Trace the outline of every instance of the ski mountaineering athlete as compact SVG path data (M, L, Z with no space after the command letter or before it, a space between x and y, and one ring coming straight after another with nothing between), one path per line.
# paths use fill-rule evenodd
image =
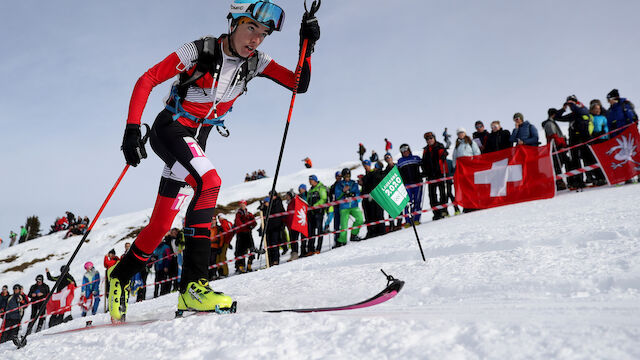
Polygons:
M132 94L122 148L127 164L136 166L146 155L140 129L141 116L151 90L157 85L176 76L180 78L173 86L165 108L158 115L150 131L150 140L153 150L166 164L161 178L158 195L149 224L139 234L130 249L108 273L110 285L109 305L112 321L125 320L130 278L143 269L147 260L170 228L184 198L178 191L187 184L195 191L185 217L185 239L184 260L178 300L178 311L228 311L234 309L231 297L211 289L207 281L210 246L209 241L210 227L221 182L216 169L204 152L207 138L214 125L223 136L228 134L222 120L238 97L245 92L248 81L257 76L268 78L290 90L296 85L295 74L277 63L266 54L255 50L272 31L281 31L285 12L277 5L269 1L235 0L231 5L229 15L229 33L216 38L206 37L186 44L147 71L137 82ZM297 90L298 94L306 92L310 78L310 56L320 35L318 23L312 12L304 14L300 31L300 45L307 38L308 44Z

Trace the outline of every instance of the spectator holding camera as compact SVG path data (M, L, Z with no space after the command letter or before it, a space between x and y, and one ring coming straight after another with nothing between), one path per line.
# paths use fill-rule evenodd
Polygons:
M569 145L572 146L588 141L590 138L589 128L590 124L590 117L589 110L579 101L575 95L571 95L566 98L565 102L555 115L555 121L569 122ZM570 149L570 160L567 166L567 171L575 170L581 167L581 161L583 159L585 166L596 162L587 146L585 145ZM580 189L584 187L584 179L582 173L568 178L568 186L572 189ZM569 109L571 112L565 115L563 114Z

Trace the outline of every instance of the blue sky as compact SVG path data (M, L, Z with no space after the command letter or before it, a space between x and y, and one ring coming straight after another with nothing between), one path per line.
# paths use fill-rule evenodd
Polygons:
M312 79L309 93L297 97L282 168L285 174L301 169L303 157L310 156L316 167L329 167L355 158L358 142L381 153L387 136L396 147L405 142L417 149L423 146L422 134L427 130L440 134L443 128L472 127L475 120L500 120L510 130L514 112L522 112L536 127L545 119L547 108L560 106L567 95L576 94L581 101L604 97L614 87L635 102L640 102L640 84L636 65L640 63L637 1L414 1L324 0L318 16L323 32L312 61ZM183 44L208 34L217 35L226 32L229 1L115 1L99 3L75 0L52 2L26 0L17 2L1 1L0 74L2 90L0 124L3 130L0 223L0 237L7 240L9 230L17 231L28 215L39 214L44 232L64 210L93 217L124 165L120 147L131 91L140 74ZM221 175L224 187L243 181L245 173L261 168L273 175L290 100L288 91L263 78L251 82L248 93L239 99L227 121L233 135L225 140L212 132L206 150ZM107 216L153 207L162 164L149 147L150 157L129 172L103 215ZM302 0L277 1L287 13L284 30L269 37L260 47L282 65L293 68L297 58L299 22L303 11ZM169 81L153 90L142 119L151 125L169 89Z

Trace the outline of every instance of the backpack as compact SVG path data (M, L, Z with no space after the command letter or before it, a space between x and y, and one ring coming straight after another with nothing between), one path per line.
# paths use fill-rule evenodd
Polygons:
M627 111L628 113L629 111L632 115L630 122L638 122L638 116L635 110L634 104L629 101L630 100L625 100L622 105L623 107L623 112L626 118Z

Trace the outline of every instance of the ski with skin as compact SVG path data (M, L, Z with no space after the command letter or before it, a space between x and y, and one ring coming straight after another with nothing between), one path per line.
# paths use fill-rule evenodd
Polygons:
M326 312L353 310L366 308L383 303L395 297L404 286L404 281L393 278L385 273L388 282L386 288L374 296L366 300L356 303L347 305L331 307L320 307L310 308L288 309L268 310L262 311L269 313L281 313L286 312L303 313ZM85 327L66 330L53 333L43 334L48 336L64 334L94 329L124 326L139 326L161 321L170 321L174 319L149 319L147 320L142 320L100 324L96 325L88 325ZM213 312L193 312L183 316L174 318L176 319L193 316L203 316L213 314L220 314L212 311Z

